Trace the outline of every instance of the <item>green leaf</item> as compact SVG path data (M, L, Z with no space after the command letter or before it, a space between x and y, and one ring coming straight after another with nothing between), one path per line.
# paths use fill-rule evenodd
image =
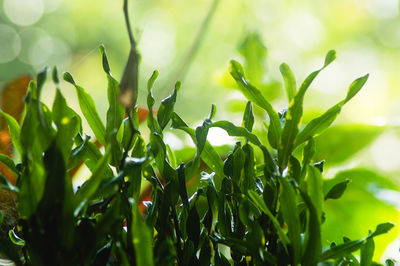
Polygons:
M329 127L339 114L344 104L348 102L352 98L353 98L363 86L366 82L369 76L368 74L355 80L350 86L348 90L346 98L342 101L332 107L319 117L314 119L310 121L307 125L298 135L295 142L294 147L299 145L310 138L319 134L324 130Z
M391 259L387 259L385 262L385 265L388 266L395 266L395 261Z
M297 184L301 184L301 167L300 163L295 156L291 156L289 160L288 167L288 177L293 179L295 180Z
M53 104L53 120L57 127L57 131L56 140L58 148L62 153L66 163L70 155L72 146L74 141L74 138L82 128L81 121L80 117L71 109L67 105L65 98L64 98L61 93L57 88L55 100Z
M46 81L47 73L49 70L48 66L47 68L46 66L42 71L37 74L37 99L40 99L42 89L45 82Z
M373 261L373 257L375 246L373 238L371 238L366 241L366 243L361 247L360 260L360 265L367 266L368 266L372 265Z
M75 87L79 103L81 110L98 141L103 145L107 144L105 140L106 134L106 130L104 125L100 118L98 113L94 102L92 98L83 88L76 84L72 77L71 73L66 72L64 75L64 80L70 83Z
M249 141L260 148L262 150L267 168L268 171L273 174L276 174L276 168L277 168L275 163L267 148L263 145L257 136L250 132L246 129L242 127L238 127L236 126L232 123L228 121L222 120L223 121L218 121L211 124L209 127L218 127L223 129L231 136L239 136L244 137Z
M229 157L224 161L224 171L226 175L232 178L232 181L236 183L236 185L240 186L244 168L245 160L245 155L241 147L241 143L237 142L233 152L227 156Z
M136 203L132 202L132 223L133 239L132 239L135 251L135 255L136 265L141 266L150 266L154 265L153 258L153 245L152 241L153 239L152 228L149 228L147 224L143 220Z
M122 150L120 146L117 141L115 132L117 132L120 127L124 117L125 111L123 106L119 103L118 97L120 89L117 80L112 77L109 66L107 56L103 45L99 47L101 52L103 60L103 68L107 76L108 83L107 94L108 99L109 107L107 111L106 127L105 131L106 141L108 145L111 145L111 165L118 167L120 163L122 156Z
M91 177L84 183L76 193L73 200L74 210L74 215L77 216L80 212L91 199L96 192L104 178L104 173L108 165L110 158L111 152L110 148L107 148L103 157L98 162L93 172Z
M349 241L339 245L336 245L327 250L323 252L320 258L321 261L325 261L330 259L339 258L340 258L357 250L361 248L365 240L361 240Z
M254 150L252 146L247 143L243 146L243 150L245 154L244 169L244 179L242 184L241 189L243 193L248 193L246 192L254 187L255 187L255 181L256 177L255 170L256 169L255 160Z
M162 130L163 130L171 118L173 113L175 103L176 103L177 92L178 92L181 86L181 85L180 81L175 84L175 88L173 92L173 93L163 100L162 100L161 104L157 113L157 119L160 126Z
M147 161L146 157L129 157L125 159L124 166L124 170L125 174L129 177L129 181L131 182L131 186L129 186L128 194L132 196L135 201L135 202L139 202L139 198L141 189L141 185L142 177L141 173L142 169L142 165Z
M359 78L353 81L348 90L344 103L346 103L354 97L362 88L365 84L369 77L369 74L366 74L366 75Z
M291 153L294 148L294 143L297 135L299 131L303 114L303 104L304 96L307 90L313 81L321 71L329 65L336 57L336 52L332 50L328 52L326 56L324 65L319 70L315 71L308 76L302 84L294 97L290 103L286 116L285 120L285 124L282 131L281 142L278 151L278 163L281 170L282 170L286 167Z
M8 182L7 178L0 173L0 189L5 189L18 193L18 188L14 186ZM0 224L1 226L1 222Z
M283 231L278 220L276 218L271 212L266 205L262 198L254 191L248 191L249 196L252 200L255 205L270 218L278 234L280 239L286 250L287 252L287 246L289 242L289 240L285 233Z
M147 149L145 141L141 135L137 134L136 141L135 141L131 155L133 157L145 157Z
M281 131L280 120L277 112L273 108L271 104L265 99L260 90L259 90L248 82L245 77L243 69L241 65L236 61L232 60L230 66L230 72L232 76L238 84L239 89L248 100L256 104L265 110L266 110L270 119L270 124L268 134L268 139L272 147L277 148L279 147L281 135Z
M17 170L15 165L12 159L7 156L8 155L2 154L0 152L0 162L7 166L7 168L14 174L12 175L18 176L19 171Z
M15 230L9 230L9 236L10 240L14 243L13 244L20 246L25 246L25 241L18 236L14 231Z
M321 235L320 221L320 217L309 196L305 193L300 190L301 195L309 211L309 216L307 228L306 233L305 248L303 258L302 265L316 265L320 258L322 250Z
M296 93L296 82L295 77L292 71L289 66L285 63L282 63L280 67L280 71L284 80L285 87L288 100L289 104L294 97Z
M167 155L168 161L173 168L176 168L177 166L177 162L174 151L172 150L168 144L166 144Z
M246 106L243 118L242 127L246 128L249 132L251 132L253 128L254 122L254 117L252 104L249 100L246 105Z
M367 260L364 262L368 263L371 255L372 257L374 250L374 244L368 241L379 235L387 233L395 226L391 223L384 223L377 226L375 231L371 233L366 237L362 239L354 241L350 241L340 245L332 247L324 252L321 256L321 260L326 260L343 256L343 255L351 253L361 248L361 256L365 256L364 260ZM368 265L368 264L360 264L363 265Z
M213 122L210 126L211 127L218 127L223 129L231 136L244 137L250 141L252 143L258 146L262 146L262 144L258 137L254 134L248 131L246 128L235 126L232 122L224 120L220 120L222 121Z
M157 120L154 119L153 111L153 107L155 102L154 98L152 94L152 88L158 76L158 72L156 69L148 81L147 86L148 93L147 100L147 104L149 111L147 122L148 127L151 131L152 132L157 132L158 134L162 134L160 126Z
M215 117L217 109L216 105L214 104L212 104L210 113L208 119L211 120Z
M56 66L53 67L52 75L52 79L53 81L56 85L57 86L58 86L60 82L59 83L58 71Z
M27 103L26 112L21 128L20 137L21 145L23 152L21 157L23 166L19 183L20 193L18 199L18 208L21 217L29 217L35 212L39 202L43 195L46 180L46 176L43 161L43 154L50 146L54 139L55 131L52 124L52 114L47 106L39 102L38 95L38 89L35 83L31 82L29 86L30 95L26 100ZM43 83L43 73L41 77Z
M44 188L45 184L45 176L42 157L41 158L42 152L35 144L36 148L32 151L31 155L32 157L25 155L23 159L25 165L29 167L24 168L21 174L20 181L20 193L18 199L18 207L20 216L26 218L31 216L36 210L38 204L43 195Z
M205 119L202 125L197 127L195 130L196 141L197 145L197 151L196 155L197 157L200 156L203 150L207 140L207 136L211 122L209 118Z
M187 191L186 187L185 170L185 166L183 162L182 164L180 164L177 170L178 172L179 193L180 196L183 204L188 211L189 208L189 204Z
M131 150L137 137L137 135L133 135L134 133L132 130L129 120L129 117L128 117L123 120L123 128L122 126L123 133L121 142L124 149L127 150ZM118 137L119 137L118 134L121 132L118 132L117 136ZM132 136L133 138L131 142L131 140ZM132 119L134 118L131 115ZM129 148L128 146L129 144ZM121 128L120 129L121 131Z
M216 173L214 181L218 189L221 184L222 180L224 176L223 167L223 163L221 158L212 145L207 141L206 142L203 151L200 156L203 161ZM196 138L195 129L189 128L187 124L175 113L173 113L172 118L172 122L171 127L177 129L182 130L188 134L196 144Z
M369 238L376 237L376 236L388 233L394 226L394 224L387 222L388 223L383 223L378 225L375 230L375 231L369 234L367 238Z
M353 252L359 249L370 239L379 235L384 234L389 232L394 225L391 223L382 223L384 224L379 224L376 228L376 230L368 235L368 236L364 238L359 240L346 242L343 244L331 247L331 248L323 252L321 256L321 260L326 260L340 257ZM364 251L364 255L370 257L371 247L369 247ZM371 245L370 243L367 245Z
M150 137L150 143L151 151L155 160L157 167L159 170L162 175L164 173L164 169L166 156L166 148L162 138L159 134L155 133L152 133ZM166 180L167 183L170 180ZM168 178L170 177L165 177Z
M315 142L313 138L311 138L307 143L304 148L303 150L303 154L302 167L300 175L300 182L299 184L301 188L304 179L306 175L308 166L313 158L316 151L316 146Z
M308 187L307 192L314 206L320 223L321 223L324 196L323 195L322 176L320 170L314 166L309 165L308 168L308 178L307 183Z
M59 89L57 89L56 92L56 96L53 104L52 111L52 115L54 123L56 124L59 129L62 125L67 123L67 121L63 118L67 118L69 120L73 118L71 117L74 117L79 121L77 130L82 133L82 120L80 116L72 109L68 106L66 100ZM72 134L72 135L76 136L76 133ZM75 128L74 131L75 132Z
M197 249L200 239L200 218L196 208L195 203L191 208L189 212L188 218L186 224L188 239L189 239L193 242L195 249Z
M293 248L293 265L298 265L300 262L302 252L301 241L301 235L302 231L301 226L299 215L297 207L296 196L295 192L292 186L289 185L287 179L279 178L279 181L281 185L282 190L280 198L280 208L282 212L284 220L288 227L288 233L291 244Z
M346 192L341 196L340 200L334 200L326 201L324 208L327 218L322 228L323 234L323 242L332 241L339 242L339 236L347 235L353 239L358 239L371 229L371 225L378 224L388 221L397 221L399 216L395 206L389 198L384 197L398 190L398 184L394 183L385 175L381 175L368 169L356 168L347 170L339 171L334 178L324 180L324 195L336 184L351 179L351 183L347 187ZM385 250L386 245L396 239L396 233L390 233L382 236L376 239L375 254L375 258L381 257ZM357 205L354 201L357 200Z
M28 90L29 92L26 98L27 107L26 105L26 114L24 118L23 122L21 126L20 139L21 145L23 150L26 151L30 150L35 143L44 151L48 148L55 134L55 131L52 126L52 117L51 113L49 109L45 104L41 103L39 98L37 98L38 93L38 89L35 82L31 81ZM37 136L37 138L33 139L32 136L33 135ZM44 73L39 73L38 77L43 74Z
M99 160L102 160L103 156L98 147L93 143L89 141L90 137L87 135L83 141L82 137L78 134L75 139L75 143L77 147L73 150L69 159L68 164L68 170L75 166L82 161L83 161L93 174L94 173ZM110 167L107 165L103 176L113 176L113 173Z
M217 249L215 253L214 262L215 262L215 266L229 266L231 265L227 258L218 250L220 249Z
M49 236L53 232L51 228L53 223L57 223L57 226L62 229L57 232L55 238L62 242L65 247L69 247L73 245L73 238L74 228L72 199L73 195L73 191L71 179L66 173L65 156L59 147L60 143L54 140L44 154L43 159L45 170L46 180L43 195L38 205L35 215L40 217L41 224L39 228L44 231L44 235ZM28 237L31 238L36 236L34 234ZM52 248L57 249L57 244ZM37 233L36 238L39 234L41 233Z
M152 90L150 89L153 88L155 82L159 74L160 73L156 70L154 70L152 74L152 75L148 81L147 86L148 90Z
M348 124L344 125L339 125L331 127L315 138L316 145L318 148L315 154L315 158L317 161L325 159L329 163L330 166L343 163L362 150L367 147L379 136L385 131L386 127L382 126L355 124ZM337 149L337 147L347 147L344 149Z
M324 198L325 200L330 199L337 199L341 197L346 189L348 184L351 181L348 179L344 180L346 181L340 182L338 183L333 186L325 196Z
M253 32L248 34L240 46L239 49L240 54L244 57L245 61L245 68L251 80L257 83L261 83L266 72L266 63L267 49L263 43L260 36L257 32Z
M104 45L100 45L99 48L100 52L102 56L102 62L103 68L106 74L112 75L111 74L110 69L107 57L105 52L105 48Z
M21 155L22 153L22 147L20 141L20 128L18 122L11 116L0 109L0 113L4 116L8 124L11 140L13 145L17 152Z

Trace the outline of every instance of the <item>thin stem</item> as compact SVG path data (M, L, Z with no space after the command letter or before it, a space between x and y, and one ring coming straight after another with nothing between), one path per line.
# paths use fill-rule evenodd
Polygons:
M124 0L123 9L126 25L127 30L129 38L131 49L131 53L133 50L135 54L138 55L138 53L136 47L136 42L133 35L131 26L129 18L128 5L128 0ZM128 145L125 150L121 161L120 168L121 169L123 169L125 160L128 155L129 149L132 143L135 133L141 134L140 133L137 129L135 129L131 115L130 108L126 107L125 110L128 116L128 119L131 129L132 132L128 142ZM135 57L136 61L132 63L136 65L137 66L132 69L137 73L133 73L133 75L136 80L132 83L137 84L138 70L138 63L137 58L139 57ZM128 62L124 72L128 69L129 60L128 58ZM126 73L124 73L121 83L124 81L124 76L125 78ZM137 90L137 86L133 88L130 89ZM121 89L125 89L127 88L123 88ZM134 106L131 107L134 108Z
M133 35L131 27L129 18L128 5L128 0L124 0L123 10L126 24L127 29L130 42L131 46L131 50L132 49L136 50L136 42Z
M167 84L166 88L174 87L173 86L177 80L183 81L202 43L206 34L208 28L213 17L215 13L220 0L214 0L206 16L203 21L199 30L190 48L181 63L177 68L171 79Z

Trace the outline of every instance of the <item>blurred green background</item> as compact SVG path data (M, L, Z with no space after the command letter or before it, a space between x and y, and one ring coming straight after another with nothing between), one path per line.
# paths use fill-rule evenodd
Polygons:
M353 179L344 196L338 201L326 202L327 218L324 227L324 239L339 241L343 235L353 238L365 236L378 223L391 221L398 225L390 234L377 239L378 256L397 258L400 262L399 247L400 170L399 91L400 77L400 21L398 0L327 0L323 1L221 0L197 53L186 70L176 109L186 121L195 126L207 116L212 102L218 106L217 119L230 119L240 124L245 104L244 97L234 89L235 85L228 75L229 59L236 59L244 64L250 80L262 90L278 111L287 106L279 70L280 63L285 62L291 66L299 85L308 74L320 67L327 50L334 49L338 52L338 59L317 77L305 99L305 122L344 98L348 85L356 78L370 72L370 78L360 94L345 107L335 125L318 138L318 159L325 159L326 188L345 178ZM102 69L98 46L103 43L107 50L112 71L116 79L120 78L129 51L128 40L122 14L122 1L88 0L0 0L0 88L9 80L25 73L33 74L47 66L57 65L60 72L69 71L74 75L76 81L94 97L101 116L106 117L106 79ZM153 94L160 100L172 90L177 70L188 52L213 2L209 0L188 1L182 0L137 0L130 5L130 15L142 57L140 75L139 106L145 106L146 82L154 69L159 70L160 75ZM218 131L210 131L210 142L216 144L232 144L233 140ZM63 83L63 91L74 109L80 110L73 88ZM166 136L177 151L190 142L170 132ZM49 83L44 94L45 102L52 103L54 89ZM264 119L266 115L258 110L259 119ZM257 130L264 130L261 122Z

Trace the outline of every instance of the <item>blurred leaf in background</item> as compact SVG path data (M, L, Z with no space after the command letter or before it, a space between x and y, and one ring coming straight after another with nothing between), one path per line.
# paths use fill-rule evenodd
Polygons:
M359 152L367 147L384 132L386 128L382 126L351 124L348 125L339 125L332 127L315 139L317 148L315 156L315 160L326 160L329 166L332 167L336 165L344 163Z
M369 169L357 168L359 169L346 170L338 172L335 177L324 182L324 188L325 194L335 184L350 179L346 190L340 200L328 200L325 202L326 216L328 217L322 227L322 236L325 241L330 241L341 242L340 237L347 237L351 239L356 239L366 234L370 229L366 224L371 222L378 224L387 221L398 223L400 217L398 200L400 199L399 184L391 181L386 177L380 175ZM398 237L399 229L397 226L390 233L376 240L375 249L375 259L379 259L385 250L385 243L390 243ZM387 254L396 258L398 254Z

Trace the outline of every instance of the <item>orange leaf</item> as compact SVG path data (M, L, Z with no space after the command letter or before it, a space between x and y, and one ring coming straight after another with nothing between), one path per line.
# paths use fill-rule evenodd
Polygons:
M0 107L3 111L14 117L18 122L21 117L24 108L24 104L23 100L25 96L27 88L31 79L31 77L27 75L23 75L9 82L3 87L2 92L0 96ZM4 118L2 116L0 119L0 130L7 129L7 124Z
M27 88L29 83L31 79L29 75L23 75L7 83L3 88L0 97L0 107L3 111L7 113L13 117L18 121L20 120L24 107L23 99L26 93ZM12 145L8 128L5 118L2 115L0 118L0 152L10 157L13 155ZM4 164L0 163L0 172L7 178L10 183L15 184L16 178L8 169Z

